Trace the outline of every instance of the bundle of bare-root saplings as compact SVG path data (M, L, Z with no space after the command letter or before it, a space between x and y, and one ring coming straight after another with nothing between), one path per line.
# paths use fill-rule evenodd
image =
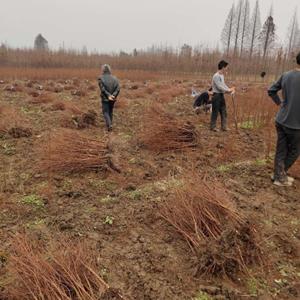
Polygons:
M169 151L174 150L183 150L195 147L197 146L197 141L198 135L195 126L191 123L187 121L183 121L176 118L176 116L170 114L164 109L162 105L158 104L153 104L148 110L143 117L143 123L142 127L140 131L139 138L140 143L147 149L159 152Z
M198 256L197 267L197 275L201 276L205 275L234 278L240 272L246 273L250 266L263 265L263 252L260 245L260 240L254 224L248 221L247 218L239 213L225 188L215 180L206 181L193 172L183 179L182 184L175 188L173 196L166 202L163 205L161 214L164 219L174 227L177 231L187 242L194 253Z
M61 172L66 172L70 173L75 172L79 172L93 170L106 170L110 164L110 159L109 150L107 145L107 141L105 137L94 138L89 136L85 133L70 129L59 128L61 129L49 133L49 134L45 140L40 146L38 151L39 161L40 159L38 166L40 171Z
M88 245L80 241L75 242L67 239L45 241L30 239L27 235L19 234L14 239L6 268L6 272L8 280L3 289L0 289L0 299L17 300L21 299L28 300L34 299L47 300L117 300L125 299L118 291L109 287L99 274L100 267L98 266L97 253Z
M27 119L23 116L21 112L20 112L14 108L8 105L1 105L0 108L0 137L5 138L9 137L16 138L28 137L32 136L32 130L29 126L29 123Z

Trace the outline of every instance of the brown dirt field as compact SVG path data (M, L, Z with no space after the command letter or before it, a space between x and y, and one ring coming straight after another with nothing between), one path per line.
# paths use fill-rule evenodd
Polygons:
M195 115L192 109L191 85L204 90L207 82L190 78L180 81L173 78L143 75L144 82L139 81L137 72L126 78L126 74L122 74L122 91L116 107L113 133L107 136L101 114L98 89L88 88L97 82L84 79L84 74L75 79L65 77L66 72L59 72L50 83L45 73L28 86L28 81L18 78L18 90L13 92L4 88L17 82L3 76L4 70L1 78L6 84L0 84L0 105L8 105L24 114L33 132L32 136L17 138L4 136L0 140L0 291L6 289L10 277L7 268L15 235L26 231L32 238L47 242L57 237L88 242L99 257L98 272L112 288L119 290L126 299L149 300L266 299L300 299L300 161L296 163L290 173L297 178L294 187L279 189L271 184L270 175L272 171L275 135L272 120L276 109L266 95L266 86L251 83L246 90L239 83L236 97L238 114L239 132L235 131L231 97L227 97L228 109L231 131L214 133L208 130L209 115ZM189 171L220 182L226 187L238 210L255 223L260 236L265 262L265 266L251 266L246 274L238 274L233 278L198 276L197 267L199 259L186 242L159 214L161 206L172 194L174 189ZM52 98L84 112L97 111L97 125L84 128L79 132L91 138L108 139L111 158L121 172L110 168L77 173L40 172L37 167L40 161L39 150L44 147L48 151L51 147L50 132L62 128L62 119L72 119L72 109L51 110ZM155 152L142 146L139 137L145 125L143 116L153 102L159 102L170 115L182 122L190 121L197 130L197 146L183 151ZM61 87L60 92L46 91L50 101L32 101L28 92L48 85ZM85 96L72 95L65 85L79 87L86 92ZM139 89L131 89L136 84Z

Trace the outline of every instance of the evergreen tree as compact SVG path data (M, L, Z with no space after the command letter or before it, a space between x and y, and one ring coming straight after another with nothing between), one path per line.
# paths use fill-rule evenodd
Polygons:
M263 26L259 36L259 40L261 48L263 55L263 59L267 56L269 51L274 47L275 39L276 41L276 27L275 25L273 15L272 17L273 8L271 8L270 13L265 22Z
M35 39L34 44L34 48L37 50L47 50L48 48L48 41L40 34L39 33Z

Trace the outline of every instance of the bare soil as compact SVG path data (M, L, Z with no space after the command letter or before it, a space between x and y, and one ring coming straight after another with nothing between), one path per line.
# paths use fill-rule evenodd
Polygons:
M118 290L127 299L147 300L222 299L300 299L300 165L298 161L291 173L297 180L292 188L280 188L273 186L270 177L272 170L272 154L275 140L273 126L235 130L230 99L228 98L231 131L215 133L208 129L209 115L197 115L193 112L190 91L192 85L197 85L195 80L182 80L122 81L123 90L116 106L113 132L109 135L105 132L98 90L89 87L95 83L77 78L74 85L71 79L66 86L75 86L76 94L65 88L62 80L49 84L47 80L36 81L28 87L27 80L9 81L0 77L7 83L0 85L0 104L8 104L19 110L30 123L33 131L28 132L16 127L11 134L0 138L0 289L4 289L7 281L6 266L15 234L25 230L37 238L47 240L57 236L65 236L89 241L97 251L100 263L99 272L110 286ZM254 266L245 274L235 274L230 278L215 276L202 276L198 266L199 258L177 232L159 214L162 203L167 200L174 186L189 169L209 178L216 178L226 186L239 210L255 223L262 238L262 247L266 262L263 268ZM43 86L45 90L48 85L53 89L53 98L76 105L83 113L79 128L88 136L109 140L114 163L120 172L110 169L74 174L52 173L40 173L37 167L39 160L37 149L41 146L47 147L52 144L47 138L51 130L61 128L63 119L73 120L75 116L68 110L50 110L52 102L38 103L32 102L32 89ZM138 137L143 127L143 115L151 103L156 101L162 103L166 110L180 120L194 124L198 133L197 147L181 152L154 152L141 147ZM236 94L241 107L257 96L257 87L254 83L244 94ZM177 90L179 94L159 100L158 94L168 88ZM106 299L113 299L117 293L112 289ZM205 250L211 253L213 245L206 245ZM9 89L5 86L19 86L17 90ZM264 102L272 101L264 97Z

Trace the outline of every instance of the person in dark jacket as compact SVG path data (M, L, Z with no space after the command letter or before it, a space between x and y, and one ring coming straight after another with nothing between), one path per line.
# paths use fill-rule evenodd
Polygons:
M111 69L109 65L106 64L102 66L102 74L98 79L98 83L101 93L102 106L102 110L106 126L108 131L112 131L113 116L113 112L114 106L120 91L120 87L119 82L117 78L111 74Z
M194 102L193 106L194 110L197 114L203 111L207 113L208 112L211 110L211 102L210 98L213 94L212 92L212 88L208 89L210 90L204 92L199 95L196 96Z
M298 158L300 154L300 51L296 58L297 62L297 68L283 74L276 83L275 83L269 88L268 93L273 100L280 108L276 118L277 142L274 166L274 177L273 175L274 184L278 186L290 186L294 183L294 178L287 176L288 171ZM282 90L283 100L279 97L278 92Z

